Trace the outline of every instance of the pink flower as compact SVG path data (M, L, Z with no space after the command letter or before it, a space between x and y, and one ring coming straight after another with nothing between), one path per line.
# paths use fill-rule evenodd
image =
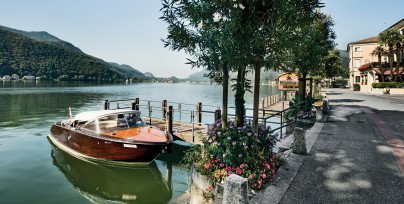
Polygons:
M231 171L232 170L231 166L230 166L226 167L226 169L227 171Z
M244 163L240 165L240 168L244 168Z
M210 165L207 161L204 166L207 170L210 166Z
M207 189L208 191L212 191L213 190L213 186L209 186Z
M257 182L259 183L257 184L262 184L262 180L260 179L259 178Z
M224 167L224 164L222 163L219 164L220 167Z
M242 175L242 170L238 167L236 169L236 173L240 175L241 173Z
M269 164L265 163L264 165L266 169L270 169L271 167Z
M253 176L252 173L249 177L250 181L253 177Z
M233 172L232 171L228 171L227 174L229 177Z
M265 179L267 177L266 174L261 174L261 178Z

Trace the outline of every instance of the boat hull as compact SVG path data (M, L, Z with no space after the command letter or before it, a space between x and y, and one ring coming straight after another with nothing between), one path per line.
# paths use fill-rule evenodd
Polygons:
M109 138L103 137L93 133L85 132L78 130L72 130L56 124L52 126L49 136L50 141L58 147L63 150L74 156L84 158L88 160L97 161L121 163L149 163L155 159L168 145L167 143L142 143L135 141L131 141Z

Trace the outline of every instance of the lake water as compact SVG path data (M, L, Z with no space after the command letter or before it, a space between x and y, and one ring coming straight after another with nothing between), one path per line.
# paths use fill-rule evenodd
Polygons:
M8 82L0 81L0 203L146 203L167 203L174 200L188 189L188 171L179 165L185 146L174 145L172 154L161 154L156 161L145 167L127 168L103 166L82 161L74 158L57 149L48 142L47 135L53 122L67 118L67 108L71 106L73 114L84 111L102 109L102 103L105 99L136 98L159 102L163 99L190 104L202 103L212 105L211 109L221 106L221 87L207 84L193 84L181 83L177 84L165 83L117 84L102 84L71 82ZM261 96L270 95L277 92L276 87L263 85L261 89ZM252 107L252 94L248 93L246 97L246 107ZM234 97L230 95L229 102L233 103Z

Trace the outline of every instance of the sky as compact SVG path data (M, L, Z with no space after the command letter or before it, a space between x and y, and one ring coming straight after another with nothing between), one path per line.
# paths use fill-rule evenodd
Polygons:
M193 69L185 64L187 57L186 53L173 51L165 48L161 40L167 36L167 26L160 18L161 0L0 0L0 25L26 31L46 31L59 38L73 44L86 53L104 60L121 64L127 64L143 72L150 72L159 77L175 76L184 78L191 74L201 70ZM337 45L338 49L346 49L347 43L376 35L393 24L404 18L404 0L322 0L325 5L323 12L330 15L334 19Z

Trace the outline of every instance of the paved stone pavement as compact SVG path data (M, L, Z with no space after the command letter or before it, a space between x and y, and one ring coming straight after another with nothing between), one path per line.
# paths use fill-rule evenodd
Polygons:
M320 133L310 153L306 158L288 189L279 203L404 203L404 176L400 169L400 159L404 160L404 96L381 95L377 96L338 89L326 90L331 106L331 114Z

